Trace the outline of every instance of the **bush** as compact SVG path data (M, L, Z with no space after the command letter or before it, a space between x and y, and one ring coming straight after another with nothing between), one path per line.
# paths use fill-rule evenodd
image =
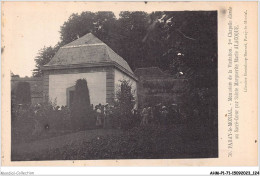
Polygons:
M120 88L116 93L116 97L114 113L114 121L113 119L114 124L120 128L127 129L131 127L133 125L134 121L131 110L134 108L135 102L134 96L133 94L131 85L129 81L125 80L121 80L121 83Z
M15 93L15 103L18 104L30 104L31 102L31 97L30 84L27 82L18 82L17 87Z
M76 83L74 97L74 98L71 109L72 115L72 124L74 129L77 130L82 130L86 128L86 126L89 126L92 121L93 114L91 110L89 92L86 79L80 79L76 81Z
M65 107L61 108L59 111L58 108L55 104L47 102L36 105L27 106L23 105L13 105L12 110L12 141L19 142L25 142L33 140L47 137L51 137L55 135L63 134L65 132L71 131L71 127L70 112L69 108Z
M46 102L34 107L33 107L35 114L36 115L34 115L37 122L40 126L38 127L42 130L40 131L46 131L50 130L54 131L63 130L71 130L71 128L70 111L68 107L62 107L59 111L59 107L54 104L56 103Z
M23 107L19 105L12 105L12 112L11 130L11 134L12 142L25 142L30 138L32 137L35 121L33 111L31 111L31 109L27 107Z

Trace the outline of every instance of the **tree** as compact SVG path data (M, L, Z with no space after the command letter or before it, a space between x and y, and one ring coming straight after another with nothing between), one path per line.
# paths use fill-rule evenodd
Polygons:
M68 43L90 32L92 33L109 46L117 53L124 58L133 69L150 64L152 62L145 62L144 56L146 57L147 52L144 47L144 43L142 41L146 34L146 29L148 26L148 14L144 12L120 12L120 18L116 19L113 12L99 12L95 13L89 12L84 12L80 14L73 14L63 25L60 30L61 36L61 42L63 45ZM142 62L136 62L137 57Z
M116 19L114 13L110 12L99 12L95 13L89 12L82 12L80 15L76 14L72 14L66 22L61 26L60 31L60 37L61 41L56 45L52 48L51 46L40 49L38 54L35 59L36 65L36 69L33 70L33 76L38 77L42 76L42 66L48 63L54 56L60 47L71 42L88 33L91 32L100 39L106 43L113 48L119 44L115 41L118 37L115 37L116 33Z
M146 34L146 32L148 25L148 14L144 12L134 12L124 11L119 14L120 17L117 22L119 27L118 28L119 39L118 42L120 44L116 50L120 56L121 56L127 61L131 68L135 69L136 68L140 67L149 66L151 62L146 62L146 56L149 51L145 49L144 44L142 41Z
M116 117L120 127L126 129L130 127L130 125L133 125L133 120L132 115L131 111L133 108L135 104L134 92L132 91L132 87L129 80L121 80L120 87L121 88L116 91L116 97L117 113L117 117Z
M52 58L60 46L62 46L90 32L103 41L117 53L125 59L133 70L140 67L156 66L176 76L177 74L182 73L185 75L192 75L193 80L217 80L217 13L212 11L198 12L174 12L170 11L164 12L153 12L149 14L141 11L125 11L120 13L118 20L112 12L84 12L80 14L72 14L66 22L60 28L60 35L61 42L54 47L48 47L41 50L35 60L37 69L34 72L34 76L41 76L41 66L49 62L50 58Z
M11 70L11 77L14 78L19 78L21 77L17 74L18 75L14 74Z
M38 53L38 54L34 60L35 60L36 64L36 69L33 70L33 76L36 77L41 77L42 75L42 66L43 66L49 62L54 56L56 52L57 52L60 46L60 43L59 43L54 47L50 47L52 46L42 48Z
M60 29L60 33L61 37L60 37L62 45L69 43L86 34L93 31L94 29L94 16L95 14L91 12L82 12L81 15L76 14L72 14L66 22L62 25Z
M187 70L192 70L192 73L194 73L193 78L200 78L204 75L211 80L217 79L217 36L217 12L163 12L151 14L153 22L151 24L146 39L148 43L154 40L159 41L158 36L159 33L162 40L161 44L164 48L161 48L163 52L160 58L159 67L165 70L170 70L172 74L177 74L178 72L182 72L185 74Z
M64 45L73 41L80 37L84 36L86 34L91 32L103 41L108 43L106 44L111 44L110 41L112 38L110 34L115 28L115 24L116 20L115 16L113 12L95 12L97 13L89 12L83 12L79 15L80 14L72 14L66 22L61 26L61 30L60 31L61 37L60 37L62 45Z
M79 130L81 130L85 128L90 117L91 113L90 99L89 92L87 82L85 79L80 79L76 81L74 96L74 97L71 109L72 118L72 122L74 129Z

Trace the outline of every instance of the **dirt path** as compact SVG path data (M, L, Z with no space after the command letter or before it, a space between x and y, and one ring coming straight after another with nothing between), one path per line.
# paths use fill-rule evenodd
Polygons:
M26 155L27 153L31 153L38 152L44 150L53 149L62 147L66 145L78 143L84 141L91 141L91 140L100 136L111 135L109 134L121 133L121 131L120 130L110 129L96 129L92 130L82 131L74 133L56 137L30 142L29 143L15 144L12 147L12 155Z

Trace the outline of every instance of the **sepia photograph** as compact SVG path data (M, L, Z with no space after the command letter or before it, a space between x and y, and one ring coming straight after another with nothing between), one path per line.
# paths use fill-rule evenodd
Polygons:
M55 46L47 46L40 48L36 56L30 59L35 62L35 66L30 75L23 77L11 70L11 161L58 160L89 160L112 159L164 159L187 158L218 158L218 72L217 65L218 61L217 34L217 11L156 11L148 13L143 11L121 11L117 13L110 11L84 12L72 14L60 27L60 39Z
M258 141L257 78L257 3L251 2L2 2L2 39L1 44L2 70L1 161L4 166L87 166L88 170L92 166L198 166L257 166ZM202 174L217 175L218 171L209 169ZM180 173L185 173L187 169L173 170ZM43 174L48 171L43 169L37 173ZM65 169L59 172L69 174ZM150 174L157 174L150 169ZM257 170L250 168L255 174ZM132 169L128 174L136 171Z

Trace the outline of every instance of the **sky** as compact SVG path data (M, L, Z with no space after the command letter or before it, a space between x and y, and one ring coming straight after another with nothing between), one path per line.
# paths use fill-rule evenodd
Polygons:
M69 16L73 13L80 13L84 11L88 11L88 4L76 3L49 3L37 2L39 3L26 2L22 3L20 2L15 4L11 4L5 3L2 7L3 18L2 19L3 26L2 31L2 48L4 48L4 54L2 59L11 60L10 70L15 74L17 74L21 77L28 76L32 76L32 71L35 67L34 59L37 55L38 51L45 46L53 46L59 42L60 38L59 31L64 22L68 20ZM118 18L119 11L113 11ZM94 12L96 11L90 10Z

